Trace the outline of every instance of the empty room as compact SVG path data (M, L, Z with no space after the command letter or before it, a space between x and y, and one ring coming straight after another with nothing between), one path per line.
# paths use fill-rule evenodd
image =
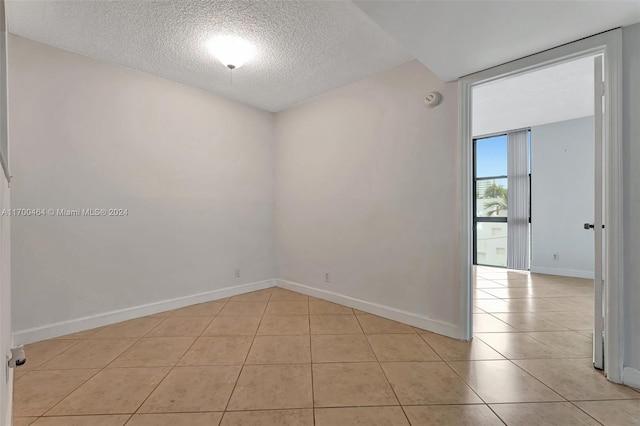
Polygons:
M640 425L640 59L640 1L566 1L40 0L0 0L0 345L6 356L0 386L0 426L83 426L280 425L284 426L417 425Z

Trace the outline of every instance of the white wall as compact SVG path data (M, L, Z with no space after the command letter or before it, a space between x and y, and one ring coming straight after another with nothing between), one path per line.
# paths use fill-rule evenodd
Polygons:
M325 291L383 306L379 313L388 315L393 309L435 320L424 322L443 333L456 334L459 318L458 213L457 83L445 84L417 61L413 61L326 94L276 115L276 223L279 275L281 279L311 287L315 291ZM431 90L442 91L444 103L434 109L426 109L422 99ZM325 272L330 274L330 283L325 283ZM338 299L344 303L350 303L350 299Z
M640 23L632 26L623 28L623 160L624 174L623 179L624 219L624 309L625 313L624 322L624 366L635 370L635 374L625 369L624 381L640 388L640 224L640 81L638 77L640 73Z
M531 200L532 214L531 237L531 271L541 273L589 278L593 278L594 258L594 232L583 230L583 223L594 223L594 157L595 149L593 116L531 127L531 165L532 181ZM559 254L559 260L554 260L553 254Z
M128 217L16 217L12 222L13 309L14 332L87 316L276 277L274 239L273 114L190 87L12 36L9 41L10 119L13 163L12 204L14 208L128 208ZM241 279L234 278L234 267L241 267Z

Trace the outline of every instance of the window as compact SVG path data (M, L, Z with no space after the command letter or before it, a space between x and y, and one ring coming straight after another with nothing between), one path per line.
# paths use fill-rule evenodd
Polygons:
M474 263L493 266L501 266L506 267L507 263L506 251L507 241L508 187L507 170L507 134L474 140L474 231L475 255ZM478 256L481 249L483 256Z
M474 139L474 213L473 234L474 240L474 264L507 267L509 224L508 226L509 206L508 186L509 182L509 167L513 167L511 179L519 175L515 172L517 164L509 166L508 155L508 144L518 143L513 138L524 132L520 131ZM527 145L527 151L530 150L530 132L528 132L526 141ZM527 163L526 167L530 172L530 155L527 155ZM514 150L512 154L517 156L517 145L511 145ZM512 239L512 244L519 244L517 239ZM530 186L531 175L529 171L528 177ZM518 229L513 227L512 234Z

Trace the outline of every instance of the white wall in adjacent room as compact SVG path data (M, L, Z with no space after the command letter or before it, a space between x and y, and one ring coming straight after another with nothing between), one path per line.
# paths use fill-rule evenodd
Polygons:
M531 127L531 167L532 179L531 202L532 213L531 234L531 271L549 274L593 278L594 262L594 238L593 231L585 231L582 224L594 222L594 117L587 117ZM554 254L559 254L559 259L554 261Z
M116 208L128 209L127 217L15 217L12 224L13 314L15 332L116 310L276 277L274 239L273 114L187 86L13 36L9 40L10 131L13 163L12 204L15 208L49 209ZM235 268L241 268L241 278L234 278Z
M432 319L449 327L449 332L459 326L459 185L459 154L457 138L457 83L445 84L418 61L412 61L316 98L276 115L276 220L279 278L289 281ZM439 90L444 96L443 104L433 109L424 108L423 98L430 90ZM330 283L325 282L325 273L330 273Z
M473 116L472 121L472 131L475 136L479 136L556 122L569 120L593 115L593 93L594 67L593 56L577 59L509 77L499 79L474 87L472 101Z

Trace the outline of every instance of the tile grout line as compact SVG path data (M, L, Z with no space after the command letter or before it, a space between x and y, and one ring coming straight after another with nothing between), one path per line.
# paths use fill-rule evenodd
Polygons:
M502 419L496 411L489 404L485 404L485 405L500 421L506 426L508 426L506 422L506 420Z
M309 296L307 296L308 317L309 331L309 335L310 367L311 379L312 411L312 422L313 426L315 426L316 422L315 401L314 378L313 364L312 346L311 323L311 302Z
M203 334L208 327L218 315L227 305L231 301L232 297L228 297L221 309L217 312L202 330L199 334L184 352L173 366L169 368L168 372L158 384L145 399L131 416L125 425L133 418L134 414L142 414L138 412L139 410L172 371L174 371L180 362L193 346L197 341ZM163 412L161 413L144 413L147 414L162 414L185 413L190 413L188 412ZM222 415L220 419L219 424L221 421L225 411L222 411ZM238 374L238 378L236 378L236 384L238 379L240 374ZM207 303L214 302L216 301L204 302ZM170 315L172 319L174 314ZM218 411L210 411L213 412L220 412ZM192 337L191 335L186 337ZM190 317L184 317L187 318L192 318ZM231 397L230 393L229 400ZM228 406L229 401L227 401ZM235 390L235 383L234 388Z
M422 336L424 335L416 331L420 339L434 352L439 359L439 361L445 362L443 361L445 361L443 357L435 350L435 348L431 346L427 340Z
M132 346L136 344L143 337L140 337L128 347L116 356L104 366L100 368L97 368L96 372L68 393L58 400L50 407L44 411L41 415L37 416L38 418L43 417L51 417L46 415L69 396L77 390L99 374L106 368L116 359ZM90 337L98 333L97 331L87 338L78 340L75 344L70 346L68 349L59 354L54 356L40 365L41 366L52 360L65 353L72 348L78 345L82 342L93 340L103 340L101 339L93 339ZM64 369L67 370L91 370L94 368L85 368L83 369ZM32 370L35 371L51 371L56 369L51 369L49 370ZM123 339L122 337L114 339L120 340Z
M244 369L245 365L254 343L259 329L269 304L273 295L273 288L271 288L271 292L269 293L269 297L262 313L257 327L255 331L250 345L243 362L241 366L233 387L230 393L221 418L219 423L221 423L225 416L227 412L232 398L240 378Z
M516 357L508 357L505 353L501 352L498 348L492 345L488 342L481 338L483 337L474 334L474 338L478 339L508 360L514 360L518 361L525 360L555 359L586 359L592 357L577 356L559 357L526 357L522 358ZM534 340L540 345L552 351L558 351L558 350L537 339L527 334L529 332L521 332L509 333L505 332L500 334L521 334L529 337ZM482 332L478 334L498 334L489 332L485 333Z
M601 425L603 425L603 423L599 421L594 417L577 405L576 406L575 401L569 401L571 400L567 401L574 407L576 408L592 419L597 423Z
M550 386L546 384L531 373L530 373L516 363L511 359L507 359L510 363L514 365L523 372L533 378L538 382L562 398L564 400L561 402L568 402L568 399L566 398L561 394ZM559 402L557 401L547 401L550 402Z
M123 424L122 426L126 426L132 419L134 415L135 414L130 414L129 416Z
M490 408L488 402L483 398L481 396L471 385L471 384L466 381L450 364L450 362L461 362L459 361L451 361L443 360L443 361L448 368L471 390L482 402L482 404ZM475 360L464 360L467 362L472 362Z
M63 396L36 418L47 417L52 417L47 415L47 414L69 396L96 376L109 366L113 361L119 357L131 347L141 340L143 338L140 337L128 347L118 354L103 367L97 368L96 372ZM83 339L78 339L78 341L62 352L50 358L38 366L42 366L83 342L94 340L109 340L107 339L92 338L92 336L98 333L97 331L91 335ZM59 369L44 369L42 370L30 370L27 374L34 371L48 371L61 370ZM62 369L65 370L92 370L95 368L83 368L81 369ZM125 339L122 337L113 339L120 340ZM162 320L159 324L163 322Z
M166 379L170 373L174 371L177 366L184 357L197 341L204 331L205 327L197 337L194 340L191 344L174 365L169 367L168 371L158 383L139 405L131 415L130 419L124 424L126 425L132 419L135 414L140 414L139 411L141 407L145 404L150 397L159 387ZM227 305L230 300L230 298L225 301L224 305L218 313ZM174 312L166 319L174 317L172 316L177 312ZM144 335L145 336L153 331L153 329ZM213 318L217 317L217 314L210 320L213 321ZM215 302L216 301L204 302L207 303ZM159 325L165 321L162 321Z
M144 337L145 336L141 336L136 339L131 345L126 348L100 369L101 371L107 368L121 356L131 348L140 342ZM131 368L137 368L135 367L128 367ZM150 330L149 333L151 332Z
M547 388L562 398L566 401L568 400L552 388L544 383L536 377L531 374L515 363L513 362L513 358L508 357L485 341L481 339L482 338L474 334L474 338L477 338L501 355L508 361L526 374L533 378ZM549 359L547 358L535 358L538 359ZM504 361L503 359L498 361ZM481 400L485 400L481 398ZM448 361L447 364L448 366Z
M62 355L66 353L86 339L78 339L77 341L61 352L53 356L40 364L39 364L31 370L31 369L27 370L25 375L31 372L36 371L45 371L43 370L39 370L38 368L45 365L45 364ZM50 340L46 340L42 342L45 342ZM75 340L73 339L68 339L71 340ZM63 340L65 339L60 339Z
M99 368L96 372L68 393L67 393L50 407L51 408L46 409L39 417L45 417L47 413L51 411L65 399L70 395L80 388L82 386L87 383L103 370Z
M356 314L356 319L361 329L364 336L366 342L374 356L377 364L379 368L382 372L384 377L392 391L396 400L406 419L409 426L411 423L407 414L394 388L382 366L378 356L372 346L357 315ZM415 333L415 328L414 330L412 326L412 329Z
M503 320L502 320L494 315L494 314L498 313L496 312L490 313L492 312L487 312L487 314L491 316L493 318L505 324L510 327L511 327L515 330L518 331L515 327ZM476 331L474 329L474 335Z
M180 363L195 344L203 334L209 326L218 316L218 315L226 306L231 299L230 297L225 303L221 309L217 312L194 339L192 342L178 359L175 364L171 367L171 371L180 364ZM193 336L176 336L179 337L195 337ZM191 318L189 317L183 317L186 318ZM209 301L205 303L210 303ZM204 336L205 338L209 336Z

